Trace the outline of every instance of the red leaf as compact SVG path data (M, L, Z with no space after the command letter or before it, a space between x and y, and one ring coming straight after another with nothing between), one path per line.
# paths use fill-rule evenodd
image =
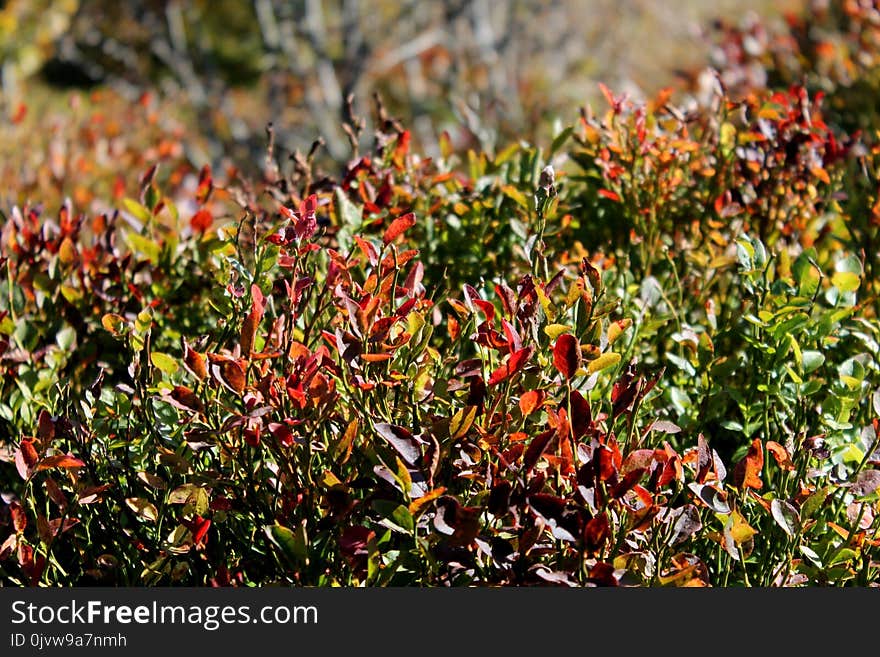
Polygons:
M209 519L205 519L200 516L196 516L193 521L193 525L194 529L193 534L193 540L196 545L204 545L208 530L213 522Z
M369 262L371 266L376 266L379 261L379 255L374 245L370 242L359 236L355 236L354 239L360 249Z
M239 362L229 357L216 354L209 353L208 357L211 362L211 373L216 380L233 392L240 395L244 391L246 384L246 379L245 370Z
M508 379L521 370L531 354L533 349L531 346L511 353L504 364L495 370L491 375L488 381L488 385L496 385Z
M202 204L206 202L213 188L211 169L210 165L204 165L200 171L199 180L196 196L197 201Z
M604 445L600 445L594 452L595 467L601 481L606 481L618 472L620 463L616 462L615 453L608 447ZM618 451L617 456L620 456Z
M28 479L34 467L38 461L39 457L34 447L32 438L23 438L18 449L15 451L14 459L16 467L22 479Z
M616 202L621 202L620 196L616 193L610 190L602 188L603 189L599 189L598 194L603 197Z
M304 217L315 213L318 206L317 194L311 194L300 203L299 210L300 214Z
M209 229L213 222L213 217L210 211L203 208L197 211L190 219L190 224L193 230L199 232L203 233Z
M559 336L553 350L553 363L557 370L567 379L572 379L581 363L581 354L578 339L567 333Z
M641 468L637 468L628 472L623 478L612 490L612 497L617 498L621 498L631 489L635 486L647 470Z
M79 459L70 455L60 454L47 457L42 460L37 467L37 471L40 471L56 467L67 469L72 469L84 467L85 463Z
M293 445L295 441L295 437L291 428L288 424L273 422L268 425L269 431L278 442L285 447L289 447Z
M479 298L474 298L470 301L475 305L483 312L489 322L493 322L495 315L495 308L492 303Z
M411 227L415 225L416 221L414 213L410 212L394 219L385 232L383 236L383 243L386 245L393 241Z

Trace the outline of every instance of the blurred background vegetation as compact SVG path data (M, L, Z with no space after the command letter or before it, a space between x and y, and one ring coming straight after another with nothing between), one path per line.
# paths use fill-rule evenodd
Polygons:
M439 134L447 130L458 146L477 144L490 151L499 140L546 138L553 129L548 117L571 121L581 104L596 97L599 81L633 96L651 94L670 83L693 84L712 47L710 35L727 21L739 24L755 12L771 23L802 4L794 0L719 0L709 3L698 0L446 0L442 2L370 0L8 0L0 3L3 115L25 122L66 106L71 90L110 89L132 100L148 89L164 100L190 136L204 137L202 158L215 162L225 155L240 163L258 161L265 146L265 124L274 121L278 146L289 151L307 151L318 134L325 140L323 155L339 161L349 152L344 122L356 127L356 117L371 115L372 92L379 92L392 113L412 129L414 141L430 156L437 147Z

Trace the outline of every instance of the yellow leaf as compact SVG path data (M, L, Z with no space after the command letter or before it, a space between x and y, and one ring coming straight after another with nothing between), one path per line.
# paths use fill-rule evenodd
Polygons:
M570 333L572 329L568 326L563 324L549 324L544 329L545 334L549 336L554 341L561 335L565 333Z
M414 501L409 505L408 509L414 517L428 504L435 499L441 496L446 491L446 487L439 487L427 493L423 496Z
M587 367L587 373L592 374L616 365L620 362L621 358L620 354L612 352L609 352L590 362Z
M632 325L632 319L626 318L621 320L611 323L607 331L608 345L613 344L620 336L624 332Z
M556 316L556 311L554 306L541 287L536 287L535 290L545 314L549 321L553 321Z

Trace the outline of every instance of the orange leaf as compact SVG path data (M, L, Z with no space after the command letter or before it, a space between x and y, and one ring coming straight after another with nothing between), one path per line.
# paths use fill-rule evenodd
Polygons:
M416 221L414 213L411 212L394 219L386 230L383 236L383 243L386 245L393 241L411 227L415 225Z
M754 439L745 457L734 467L733 480L734 484L741 490L752 488L759 490L764 486L760 476L764 463L762 444L760 439Z
M200 398L193 391L186 387L178 385L172 391L169 396L176 403L175 405L185 410L195 411L200 413L204 411L204 406Z
M246 383L246 378L244 368L235 360L228 357L215 354L207 354L211 363L211 372L214 378L220 383L236 394L240 394L244 391Z
M389 353L369 353L365 354L361 354L360 357L363 361L368 362L379 362L386 361L392 358L394 356Z
M184 366L186 370L198 379L203 380L207 377L208 373L205 359L202 355L191 348L184 337L182 339L184 354Z
M520 409L524 417L528 416L542 404L546 396L543 390L531 390L526 392L520 397L519 404Z
M445 487L439 487L427 493L421 497L413 501L409 506L410 515L416 516L427 504L436 499L445 493L446 489Z
M241 353L248 357L253 349L254 341L259 322L259 316L252 310L246 317L242 324L240 335L240 343Z
M790 471L796 469L785 447L777 442L773 441L768 441L766 446L767 450L774 458L777 464L781 469Z

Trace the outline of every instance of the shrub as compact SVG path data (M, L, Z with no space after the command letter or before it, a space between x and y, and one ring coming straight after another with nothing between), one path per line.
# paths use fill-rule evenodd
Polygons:
M150 161L108 196L106 211L87 212L38 185L54 205L17 201L4 224L0 281L0 414L5 440L0 558L4 580L15 585L620 585L732 586L871 585L877 578L880 444L875 220L876 189L863 173L876 171L876 149L824 120L822 97L799 85L732 98L721 90L701 110L679 110L666 93L637 105L606 90L608 107L600 117L588 108L545 149L518 143L494 155L452 152L445 141L435 161L410 151L408 131L385 117L368 156L356 151L338 176L318 170L310 157L296 156L288 174L270 144L261 178L250 180L233 170L198 169L170 153L158 168ZM61 190L83 183L74 174L59 179ZM114 177L93 172L97 188Z

